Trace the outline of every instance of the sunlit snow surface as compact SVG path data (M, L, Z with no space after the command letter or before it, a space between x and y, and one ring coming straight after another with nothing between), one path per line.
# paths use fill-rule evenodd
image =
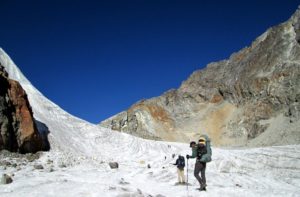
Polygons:
M193 175L194 160L189 160L189 187L173 185L177 182L176 166L172 165L175 161L172 157L173 153L185 155L191 152L187 144L159 142L140 139L123 133L116 132L94 125L70 115L42 95L24 76L2 49L0 49L0 61L9 73L10 78L18 80L26 91L33 109L34 117L47 125L50 131L49 137L51 148L50 152L43 153L40 159L21 165L20 169L9 167L5 169L0 167L0 175L4 173L13 175L13 183L6 185L0 185L0 196L28 196L36 197L59 196L63 197L118 196L166 196L171 197L180 196L300 196L300 145L246 149L225 149L213 148L213 161L207 164L207 192L200 192L196 190L199 186ZM111 169L107 164L111 161L117 161L120 169ZM35 164L42 164L45 168L41 170L33 169ZM58 167L63 163L67 167ZM54 171L50 172L51 167ZM149 163L151 168L147 167Z

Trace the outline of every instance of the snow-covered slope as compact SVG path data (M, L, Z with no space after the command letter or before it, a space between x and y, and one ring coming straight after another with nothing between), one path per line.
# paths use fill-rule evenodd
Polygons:
M189 160L188 168L190 186L173 186L177 180L176 167L169 164L175 162L171 155L176 154L184 155L190 152L187 144L160 142L141 139L125 134L102 128L70 115L45 97L30 83L4 51L0 48L0 61L5 67L10 77L20 82L27 93L36 119L47 125L50 131L49 137L51 152L43 153L39 159L25 164L20 164L19 168L8 167L0 169L0 174L4 173L13 174L14 183L7 185L0 185L0 196L109 196L199 196L199 191L194 190L199 186L193 176L194 160ZM245 193L249 196L297 196L300 192L300 145L276 147L249 149L221 149L213 148L213 161L207 165L207 173L208 191L200 194L204 196L241 196ZM119 161L119 169L115 170L110 169L108 165L110 161ZM41 164L45 167L42 171L34 169L34 164ZM60 167L63 163L67 167Z
M114 132L89 123L71 115L49 100L38 91L21 72L6 53L0 48L0 60L9 74L9 77L20 82L28 95L29 100L32 107L35 119L47 125L50 131L49 138L51 146L51 149L63 151L71 153L75 155L105 155L103 149L106 145L108 149L113 149L115 143L130 144L134 144L134 141L140 141L140 139L130 137L127 135Z

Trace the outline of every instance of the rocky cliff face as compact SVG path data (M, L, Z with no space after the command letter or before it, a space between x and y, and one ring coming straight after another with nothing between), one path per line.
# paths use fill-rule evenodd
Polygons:
M21 153L36 152L42 150L43 144L42 138L39 134L34 120L32 111L28 101L26 93L18 82L8 78L8 75L3 66L0 63L0 150L4 149L15 152L17 151Z
M196 71L176 90L171 90L159 97L141 101L133 105L130 109L102 122L101 125L120 131L143 137L177 141L187 141L194 138L203 133L210 135L215 145L274 145L300 143L300 24L300 7L291 18L286 22L269 29L259 37L249 46L231 55L229 59L209 64L205 69Z

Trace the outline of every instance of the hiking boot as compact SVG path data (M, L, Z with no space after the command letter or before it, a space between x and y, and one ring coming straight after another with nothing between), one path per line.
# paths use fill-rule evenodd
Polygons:
M197 188L197 190L202 191L206 191L206 190L205 186L204 188L200 187L201 188Z
M199 190L202 191L206 191L206 186L208 185L205 184L203 184L201 185Z

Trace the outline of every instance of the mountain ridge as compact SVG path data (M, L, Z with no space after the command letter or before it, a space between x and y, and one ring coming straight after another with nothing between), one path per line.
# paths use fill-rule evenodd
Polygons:
M128 133L145 138L187 142L201 133L208 133L212 138L216 145L248 145L257 146L291 144L300 142L299 133L299 127L300 73L299 69L300 61L300 9L299 7L289 20L278 25L270 28L253 41L251 45L234 53L227 59L208 64L205 69L194 71L188 79L184 81L178 89L165 92L162 96L140 101L133 105L129 109L101 122L100 125L115 130Z

